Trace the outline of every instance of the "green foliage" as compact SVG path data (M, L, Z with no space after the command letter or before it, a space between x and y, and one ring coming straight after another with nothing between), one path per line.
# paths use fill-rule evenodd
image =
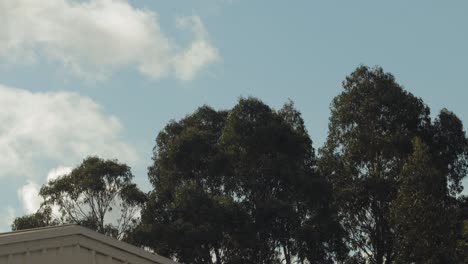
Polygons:
M114 160L104 160L97 157L88 157L69 174L49 182L40 189L40 196L45 200L36 214L16 219L13 228L20 229L62 223L73 223L82 225L115 238L124 239L128 232L137 224L138 219L136 215L146 200L146 195L140 191L132 181L133 176L129 167ZM60 216L52 215L51 208L57 208ZM114 210L120 210L114 215L110 215Z
M452 113L446 110L441 111L435 122L431 123L429 109L421 100L402 88L391 74L385 72L380 68L371 69L365 66L359 66L343 83L344 91L332 101L328 138L325 145L321 150L319 165L320 171L328 176L333 185L335 198L340 207L342 222L349 234L349 244L352 250L364 255L373 263L392 263L395 256L394 231L390 222L390 209L398 191L402 169L412 151L411 141L417 136L428 145L435 167L451 184L452 195L461 192L460 180L466 175L467 163L467 142L461 121Z
M354 254L356 255L348 256L348 258L342 263L345 264L366 264L366 259L362 256L359 254Z
M49 207L43 207L35 213L16 218L13 223L11 227L13 232L14 231L26 229L37 228L57 225L60 223L52 217L52 209Z
M286 263L290 263L296 255L302 260L307 259L312 262L331 260L330 253L335 252L333 246L339 245L340 240L334 236L342 230L333 219L333 214L328 207L330 198L327 185L323 178L314 172L315 157L311 142L300 115L291 103L285 105L279 112L275 112L258 100L250 98L240 100L230 113L220 141L230 163L228 174L232 180L230 189L239 200L247 205L246 211L255 232L248 240L255 244L248 253L253 263L274 263L279 255L283 256Z
M390 223L390 205L396 194L398 188L397 179L406 158L411 151L411 141L415 136L426 137L425 133L430 124L429 110L420 99L405 91L396 83L394 77L390 74L386 73L380 68L370 69L361 65L343 83L344 91L332 101L328 140L321 151L320 169L323 173L328 175L333 184L336 198L341 207L341 213L345 227L349 233L349 243L353 250L361 252L374 262L380 264L387 260L393 259L394 255L392 229Z
M455 256L455 248L456 244L454 228L455 218L455 212L447 192L447 178L435 168L427 146L417 137L413 143L414 151L402 170L400 188L392 209L395 234L395 250L396 254L395 263L425 263L429 264L444 263L456 263Z
M468 172L468 143L462 122L454 113L444 108L432 122L429 107L398 84L393 76L379 68L360 66L343 81L343 91L332 101L328 137L317 158L301 114L290 100L279 110L274 110L256 98L241 98L233 108L227 111L217 111L205 105L181 120L169 122L157 136L148 177L154 188L147 196L132 182L133 176L129 167L114 160L104 160L97 157L88 157L70 173L43 186L40 192L44 202L37 213L15 219L12 228L16 230L67 223L77 223L111 236L150 248L160 254L188 264L284 264L339 263L347 264L436 263L468 263L468 198L459 196L463 188L461 182ZM137 214L141 208L141 223Z
M457 255L459 263L468 263L468 220L464 220L460 228L460 234L461 232L460 238L456 241L457 245Z
M432 136L431 153L436 158L434 161L437 167L443 174L447 176L449 181L451 182L450 189L452 195L458 194L462 191L461 180L468 173L468 140L464 131L462 121L452 112L443 108L434 122Z
M457 249L456 247L457 253L458 263L468 263L468 196L460 196L457 201L457 229L456 237Z
M160 254L174 257L185 263L212 263L212 253L220 260L222 254L226 258L223 247L228 224L231 220L234 226L237 217L233 203L233 199L227 195L223 189L223 171L226 162L218 147L217 143L226 119L227 113L215 111L209 107L205 106L200 108L193 114L178 122L170 122L163 131L159 133L153 159L154 163L149 169L149 177L155 189L151 194L142 216L143 225L137 231L138 241L154 249Z
M232 110L219 112L205 106L178 122L170 122L158 136L153 158L154 163L149 170L149 177L155 188L143 212L142 223L137 233L143 245L151 247L161 254L173 257L184 263L280 263L282 258L288 264L295 260L316 263L327 263L346 254L342 241L342 229L330 204L331 190L325 180L316 173L314 150L300 114L291 103L276 112L255 98L242 98Z

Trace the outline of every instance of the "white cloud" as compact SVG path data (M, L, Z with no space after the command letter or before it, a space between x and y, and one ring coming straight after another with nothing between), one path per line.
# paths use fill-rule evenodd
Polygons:
M36 212L39 208L42 201L39 196L39 189L40 187L35 183L31 181L30 180L27 184L22 187L17 191L18 197L22 203L23 209L26 214L31 214Z
M0 112L0 147L2 154L0 161L0 178L6 176L27 176L31 179L37 176L39 165L49 162L61 164L76 164L89 155L96 155L106 158L116 158L131 165L137 158L136 150L121 140L122 125L115 116L105 114L99 105L89 98L70 92L57 92L35 93L24 90L0 85L0 104L3 108Z
M18 197L20 199L24 213L29 214L36 213L43 201L39 194L40 188L38 184L30 180L27 184L23 186L17 191ZM46 182L47 183L50 181L57 179L65 175L70 173L73 169L70 167L63 166L59 166L53 169L48 172ZM52 207L53 214L57 216L59 215L59 211L57 205Z
M195 16L180 19L178 24L183 29L190 29L195 38L184 48L174 43L172 39L163 32L159 24L157 13L146 9L139 9L130 5L127 0L89 0L85 1L61 0L0 0L0 57L9 62L34 62L39 55L62 63L76 74L86 77L90 75L94 78L105 78L113 69L133 65L137 67L143 74L153 78L160 78L173 76L183 80L191 80L200 70L219 59L219 55L208 39L205 27L199 17Z
M14 208L9 206L5 208L2 213L2 219L0 219L0 232L6 232L11 230L11 225L13 222L15 218L16 212Z
M199 17L194 16L188 17L179 18L177 22L180 28L190 28L194 32L195 38L190 47L183 52L175 56L175 64L176 74L179 79L186 80L193 79L199 69L205 65L215 61L218 59L218 54L216 49L212 47L207 39L207 33Z
M47 177L47 182L57 179L61 177L70 173L71 173L72 169L71 167L60 166L56 168L51 170L48 174Z

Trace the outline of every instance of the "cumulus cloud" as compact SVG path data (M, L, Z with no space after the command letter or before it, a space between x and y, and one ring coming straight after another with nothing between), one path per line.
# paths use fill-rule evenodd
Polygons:
M6 176L28 176L32 178L37 175L38 164L46 164L50 162L61 164L76 164L88 155L96 155L106 158L116 158L130 164L137 160L137 154L133 147L123 142L120 136L123 129L119 120L114 116L105 114L99 105L91 99L72 92L56 92L36 93L25 90L0 85L0 104L3 108L0 112L0 148L2 152L2 159L0 159L0 178ZM59 172L66 169L61 168Z
M199 17L193 16L178 19L178 26L182 29L189 29L193 35L193 40L186 45L178 45L171 37L164 33L159 24L157 13L146 9L139 9L134 7L126 0L89 0L85 1L69 0L0 0L0 57L11 62L33 62L40 56L60 62L74 73L85 77L104 78L114 69L121 67L135 66L145 75L155 79L173 76L182 80L190 80L202 69L219 59L218 51L210 42L205 28Z
M23 209L25 213L30 214L35 213L40 206L40 205L42 201L39 196L39 189L40 187L35 183L31 181L30 181L25 185L23 186L17 191L18 197L22 203Z
M21 202L24 213L29 214L35 213L39 209L41 204L43 201L39 194L40 186L35 182L30 180L30 181L19 189L18 188L17 195ZM46 183L59 178L70 173L72 171L72 167L60 166L53 169L48 172L46 180ZM54 215L59 215L58 207L54 206L52 209Z

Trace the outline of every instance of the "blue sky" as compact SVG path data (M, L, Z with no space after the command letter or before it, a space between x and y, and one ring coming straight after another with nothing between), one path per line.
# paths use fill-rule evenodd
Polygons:
M352 1L180 0L51 0L47 1L21 0L0 0L0 124L0 147L5 154L0 161L0 230L8 230L12 218L35 210L39 202L37 191L42 184L75 166L87 155L95 154L108 158L117 158L131 165L138 184L146 191L150 188L146 179L146 169L149 164L156 135L170 119L179 119L204 104L223 109L232 107L240 96L255 96L277 109L290 98L302 113L316 149L322 145L326 137L330 102L341 90L341 81L360 64L377 65L394 74L398 82L429 105L434 116L443 106L454 112L468 124L468 80L468 15L468 1Z

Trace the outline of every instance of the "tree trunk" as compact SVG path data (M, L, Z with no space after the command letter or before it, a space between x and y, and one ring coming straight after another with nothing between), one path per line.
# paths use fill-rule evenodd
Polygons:
M285 258L286 264L291 264L291 258L290 254L285 245L283 245L283 251Z

